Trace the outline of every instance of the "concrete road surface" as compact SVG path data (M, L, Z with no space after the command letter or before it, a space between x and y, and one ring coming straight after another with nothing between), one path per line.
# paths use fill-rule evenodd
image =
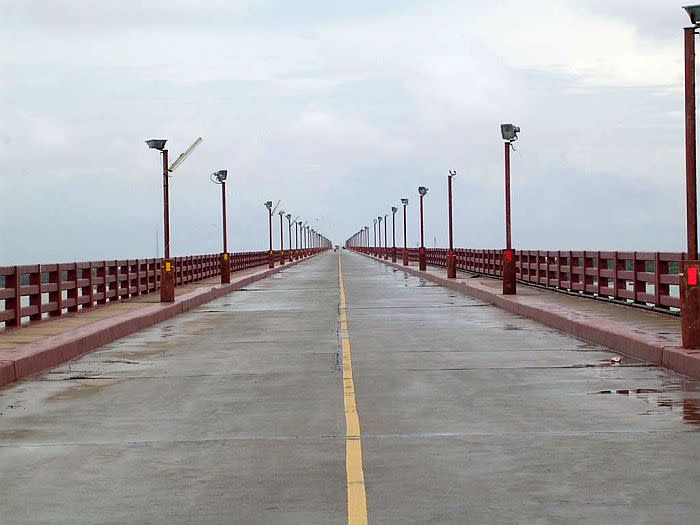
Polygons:
M617 365L608 351L352 254L331 252L134 336L128 337L42 376L0 389L0 524L49 523L53 524L174 523L334 524L348 522L348 494L358 513L364 504L369 523L698 523L700 514L700 395L698 384L657 368L624 359ZM339 283L339 256L342 260L343 295Z

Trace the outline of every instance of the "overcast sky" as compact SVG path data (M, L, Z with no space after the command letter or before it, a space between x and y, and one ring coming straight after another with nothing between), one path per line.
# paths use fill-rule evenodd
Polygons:
M339 244L403 197L409 197L409 243L415 246L418 233L417 186L426 185L426 244L447 244L446 177L450 168L459 171L455 184L455 242L460 247L494 248L503 246L503 148L498 125L512 121L523 129L513 157L513 240L518 249L683 250L685 234L682 28L688 21L677 0L346 0L177 0L161 1L0 0L0 264L156 256L162 241L162 193L158 153L146 148L145 138L166 138L173 159L199 135L205 141L171 177L172 247L175 255L220 252L220 194L207 175L228 168L231 251L267 248L266 200L283 200L280 207L304 218Z

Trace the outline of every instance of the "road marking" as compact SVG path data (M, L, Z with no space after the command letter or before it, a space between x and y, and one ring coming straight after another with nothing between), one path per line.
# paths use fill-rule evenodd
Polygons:
M346 427L346 467L348 511L348 525L367 525L367 515L366 494L362 458L361 435L360 425L356 402L352 368L351 347L348 332L348 327L346 309L346 299L342 268L342 258L338 257L340 300L340 335L342 350L344 400Z

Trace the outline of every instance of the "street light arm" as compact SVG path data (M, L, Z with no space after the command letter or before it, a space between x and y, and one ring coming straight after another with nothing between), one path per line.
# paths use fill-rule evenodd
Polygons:
M188 149L184 152L172 163L168 169L169 172L174 172L194 150L203 140L201 137L198 137Z

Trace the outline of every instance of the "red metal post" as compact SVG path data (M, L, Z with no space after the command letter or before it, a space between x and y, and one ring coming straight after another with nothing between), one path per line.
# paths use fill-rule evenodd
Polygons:
M284 241L283 238L283 212L279 212L280 222L280 265L284 265L285 263Z
M227 214L226 191L225 181L221 181L222 194L223 242L223 249L220 260L220 266L221 284L227 284L231 282L231 271L230 256L228 252L227 235Z
M161 302L175 302L175 289L174 262L171 258L170 247L169 199L169 182L168 159L168 149L162 150L163 174L163 191L164 213L164 258L161 265Z
M387 260L388 258L388 245L387 226L387 222L388 214L385 214L384 217L384 259Z
M680 280L681 302L681 315L682 343L684 348L700 348L700 286L691 284L688 279L689 270L696 272L699 266L698 257L696 162L696 104L695 81L695 27L686 27L684 31L685 51L685 115L686 145L686 179L687 219L687 260L683 261Z
M274 268L274 257L273 248L272 225L272 209L268 207L269 221L269 243L268 260L268 264L269 268Z
M456 278L456 259L453 244L453 226L452 203L452 180L454 175L451 171L448 177L448 219L449 241L449 248L447 256L447 278Z
M407 203L403 202L403 249L402 260L404 267L409 265L407 245Z
M426 262L426 258L424 242L424 210L423 205L424 195L420 194L420 232L421 244L419 252L419 270L426 270L427 267Z
M503 295L512 295L516 294L516 268L515 257L511 243L511 210L510 187L510 154L511 144L507 140L504 144L505 150L505 211L506 233L506 248L503 253L502 257L503 279Z
M392 262L396 264L397 258L397 254L395 234L396 233L395 216L398 209L396 207L392 207Z

